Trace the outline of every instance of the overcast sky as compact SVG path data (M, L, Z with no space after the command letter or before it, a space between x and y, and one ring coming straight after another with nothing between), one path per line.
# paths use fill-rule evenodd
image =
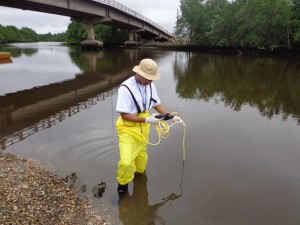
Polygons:
M69 23L71 18L62 16L23 10L5 7L0 7L0 24L5 26L12 25L20 28L24 27L28 27L40 34L51 32L52 33L58 33L65 32ZM172 32L176 22L177 10L179 10L180 0L118 0L118 2L130 8L147 17L168 31Z

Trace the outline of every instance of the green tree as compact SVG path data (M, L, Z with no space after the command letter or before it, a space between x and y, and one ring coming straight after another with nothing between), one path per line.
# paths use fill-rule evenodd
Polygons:
M87 25L75 22L73 22L69 24L66 34L66 39L68 43L79 43L82 41L86 40L88 36L87 31Z
M283 44L287 44L286 39L287 35L286 30L289 24L290 15L291 15L289 6L287 0L263 0L265 1L257 0L252 0L242 8L242 10L239 15L243 22L243 26L242 26L240 31L243 35L242 39L243 43L251 47L260 46L264 46L265 48L269 48L273 45ZM246 14L246 17L242 16ZM251 19L248 17L251 16Z
M181 39L184 38L190 38L190 30L187 22L184 16L178 14L177 16L176 25L174 28L173 32L174 36Z
M0 23L0 43L3 42L4 42L5 38L4 33L5 35L5 30L4 25L3 27Z
M206 1L200 0L181 0L180 3L181 15L184 19L181 20L184 21L185 28L188 33L190 40L192 44L206 45L208 44L208 40L206 38L205 34L208 29L207 28L207 27L209 23L208 19L209 19L206 14L204 6L205 2Z
M14 26L6 26L5 29L4 37L6 41L17 41L19 40L18 29Z
M226 0L208 0L205 5L205 9L207 13L210 23L208 27L209 28L206 33L206 35L211 45L216 46L231 46L232 44L232 37L234 26L234 20L232 16L232 9L230 3Z
M300 43L300 0L292 0L292 13L291 26L292 40L296 43Z
M50 32L46 34L39 34L39 40L42 41L48 41L61 42L65 42L66 40L66 32L54 34L51 34Z
M291 40L300 40L299 18L300 16L300 0L237 0L233 1L225 0L180 0L180 6L181 14L178 16L176 26L174 30L177 37L181 37L187 34L193 44L205 46L233 46L252 47L270 49L279 46L291 47ZM290 22L294 18L293 23Z
M98 24L94 26L96 38L101 40L107 45L114 45L123 44L127 39L128 41L128 33L117 28L106 25L100 24Z
M38 34L36 32L29 28L25 27L22 28L18 31L19 35L19 41L25 42L32 41L36 42L39 41Z

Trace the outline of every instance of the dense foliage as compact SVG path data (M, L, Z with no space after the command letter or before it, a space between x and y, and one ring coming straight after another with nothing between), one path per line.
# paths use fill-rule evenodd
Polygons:
M258 48L271 49L275 47L282 46L289 48L293 45L300 43L300 0L207 0L181 0L180 9L181 13L177 18L177 22L174 31L175 35L179 38L186 38L193 44L204 46L241 47L254 47Z
M3 42L19 42L34 41L38 41L38 34L34 31L31 29L26 27L19 29L14 26L2 26L0 23L0 41Z
M63 33L52 34L50 33L45 34L41 34L37 35L39 36L39 41L48 41L61 42L65 42L66 38L66 34L65 32Z
M127 32L122 31L117 28L101 24L96 24L98 25L94 25L95 37L98 40L100 40L104 42L104 44L108 45L112 45L123 44L127 39L128 41L128 36ZM69 43L78 43L81 41L86 40L88 36L87 31L87 25L79 23L73 22L69 24L67 32L67 37L66 41Z
M53 34L49 33L45 34L38 34L33 30L29 28L25 27L20 29L14 26L2 26L0 23L0 42L26 42L49 41L56 41L72 43L79 43L84 40L86 40L88 35L87 32L87 25L74 22L69 24L67 31L63 33ZM106 45L112 45L123 44L128 38L128 33L120 30L116 28L100 24L94 25L96 39L103 41Z
M29 28L25 27L18 29L17 27L13 26L2 26L0 23L0 43L3 42L28 42L49 41L65 41L65 33L55 34L47 33L49 34L38 34L33 30Z

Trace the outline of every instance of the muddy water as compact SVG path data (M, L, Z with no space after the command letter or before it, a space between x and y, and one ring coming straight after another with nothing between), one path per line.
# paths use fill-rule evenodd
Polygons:
M42 165L53 170L60 178L73 174L69 182L78 190L78 194L91 200L94 208L106 217L111 224L166 224L171 225L194 224L243 225L280 225L284 224L296 225L300 224L300 163L300 65L299 60L290 59L228 56L206 54L149 50L117 49L94 53L82 52L76 48L70 48L54 43L34 43L30 44L16 44L0 48L0 50L13 52L13 63L0 65L0 130L1 150L35 159ZM155 83L164 105L172 111L177 111L186 123L186 160L183 165L182 156L183 126L172 127L169 138L162 141L160 145L149 147L149 161L146 175L137 178L130 185L130 196L120 201L116 189L116 173L118 158L118 143L114 124L118 116L115 111L116 97L116 87L129 76L133 67L144 57L151 57L157 61L162 78ZM104 193L94 194L102 181L107 185ZM153 130L151 139L154 143L157 138Z

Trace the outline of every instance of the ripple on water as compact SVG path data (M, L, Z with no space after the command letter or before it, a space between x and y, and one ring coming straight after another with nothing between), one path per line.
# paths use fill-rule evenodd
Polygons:
M115 152L117 148L117 141L115 137L110 133L106 131L102 130L96 130L87 132L79 134L78 134L76 138L74 138L72 142L73 144L68 148L73 150L70 150L74 153L73 154L83 155L83 158L87 160L92 158L95 157L103 157L111 154Z

